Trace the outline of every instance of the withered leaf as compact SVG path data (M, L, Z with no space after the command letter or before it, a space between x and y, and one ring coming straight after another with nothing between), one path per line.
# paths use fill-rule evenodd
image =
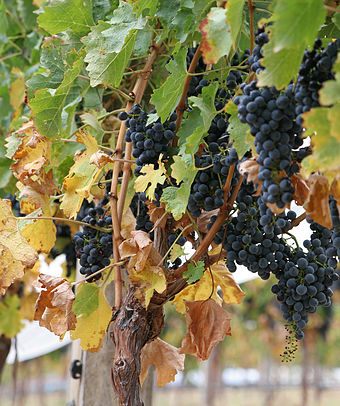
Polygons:
M224 339L225 335L231 335L231 330L230 325L231 315L228 313L212 299L209 299L205 301L198 301L194 302L190 301L186 301L186 319L188 331L183 339L180 353L184 353L194 355L203 360L208 359L212 350L218 343Z
M175 380L175 376L178 371L182 371L184 368L185 355L179 353L179 349L165 342L159 338L146 344L143 348L141 354L141 363L140 382L143 383L147 375L149 366L153 365L156 367L157 379L157 386L162 387L166 384Z
M44 274L40 274L39 280L42 284L43 289L40 293L36 305L36 309L34 317L34 320L38 320L40 326L45 327L56 335L61 336L70 330L74 330L76 326L76 317L72 310L72 304L75 298L71 284L65 279Z
M104 167L107 163L114 162L114 161L111 156L100 150L99 150L93 154L90 158L89 163L92 164L96 165L100 169Z
M307 214L316 222L322 225L327 228L331 228L332 224L330 211L329 204L329 193L330 195L329 184L327 178L322 175L318 174L313 174L309 177L308 181L310 188L310 192L306 201L303 206L305 209Z
M308 197L310 192L309 187L307 181L303 178L301 174L294 174L291 179L293 188L294 188L294 199L298 205L303 206L305 203Z
M128 270L134 267L138 273L143 270L146 261L149 256L152 246L152 241L147 233L139 230L140 231L134 231L131 233L132 237L122 242L119 247L120 256L122 259L126 258L130 258L127 268Z

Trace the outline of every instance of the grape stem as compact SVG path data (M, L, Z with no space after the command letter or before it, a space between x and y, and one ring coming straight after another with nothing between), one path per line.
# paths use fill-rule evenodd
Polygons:
M201 42L197 48L188 70L188 74L185 80L181 97L176 109L177 116L176 125L176 133L177 133L181 125L183 117L184 112L186 108L186 101L187 95L192 78L192 73L194 73L197 64L202 53L201 48ZM176 146L175 143L174 146Z
M122 260L124 261L119 261L121 262L111 264L97 271L86 277L82 279L71 283L72 286L78 285L92 278L92 277L97 275L107 270L116 266L120 266L126 263L128 261L126 260Z
M58 222L66 222L76 224L80 226L86 226L95 229L99 231L108 233L112 231L112 228L105 228L89 224L85 222L65 218L49 217L42 216L40 217L32 217L28 216L24 217L16 217L12 216L17 220L52 220Z
M217 218L199 246L189 261L188 261L176 270L172 274L173 279L177 279L181 277L186 270L190 261L198 261L207 251L211 243L219 230L228 216L233 207L233 204L237 196L243 180L244 176L241 176L238 183L232 191L230 198L227 201L226 197L229 191L226 187L231 184L231 180L235 169L235 164L230 167L230 168L226 184L224 187L225 197L225 201L223 205L220 209Z
M302 221L306 219L307 213L305 212L303 213L291 222L291 224L287 231L289 231L293 228L299 225Z
M109 195L113 228L113 256L115 263L119 263L120 257L118 247L121 241L120 227L128 185L130 177L131 167L131 162L124 162L123 169L123 176L120 193L118 198L118 180L121 167L120 161L116 160L114 163L111 187ZM141 73L138 78L132 91L129 95L130 99L126 105L125 111L128 112L132 107L134 103L139 103L141 100L148 82L151 72L152 66L157 56L160 46L153 44L151 52ZM122 301L122 290L123 286L121 270L119 265L114 266L115 274L115 307L118 311ZM122 159L126 127L124 122L122 122L120 128L116 145L115 156L116 159ZM124 159L127 161L131 160L132 145L130 141L125 143L125 154Z

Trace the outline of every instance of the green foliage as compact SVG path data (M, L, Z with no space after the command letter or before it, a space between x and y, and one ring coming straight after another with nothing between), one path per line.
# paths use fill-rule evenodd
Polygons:
M159 89L155 89L151 98L151 103L155 105L158 114L164 122L177 106L187 74L186 65L186 49L183 48L178 51L166 66L167 69L170 74L167 79ZM175 80L177 86L173 86Z
M75 107L75 103L79 103L78 96L78 92L72 92L72 88L74 91L74 83L82 68L84 63L84 52L82 52L78 55L74 52L70 55L71 59L70 68L65 72L64 79L54 93L48 89L42 89L35 92L34 98L31 99L30 104L35 121L35 124L42 135L52 139L55 138L63 132L67 130L71 124L73 117L66 109L71 106ZM63 113L67 115L66 121L61 119Z
M90 0L54 0L51 4L43 8L43 12L39 15L38 20L39 26L51 34L57 34L63 31L70 30L79 36L87 34L94 23L92 15L92 5Z
M248 137L248 128L246 124L240 122L237 116L238 112L237 111L237 107L233 102L229 102L226 107L226 113L230 114L229 121L229 125L228 129L230 134L230 138L233 142L233 146L236 150L239 156L242 157L245 153L251 149L252 145Z
M261 86L275 86L279 89L289 84L290 80L296 78L300 64L302 60L304 50L313 44L315 37L321 26L326 14L326 10L323 4L323 0L311 0L307 6L304 0L293 1L279 0L275 2L273 15L271 20L274 22L271 31L270 42L263 47L264 57L263 64L267 69L260 74L260 78L259 82Z
M198 261L196 264L191 262L188 265L188 269L184 272L183 277L188 279L187 280L188 285L189 284L194 283L201 279L203 275L205 269L205 265L203 261Z
M94 284L85 284L82 288L76 297L75 301L73 302L72 309L77 316L81 315L88 316L92 313L98 308L99 304L99 288Z

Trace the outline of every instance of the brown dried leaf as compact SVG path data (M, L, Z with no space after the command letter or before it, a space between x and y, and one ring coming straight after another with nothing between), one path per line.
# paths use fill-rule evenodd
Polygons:
M150 219L154 224L154 228L159 227L163 229L165 228L167 221L170 216L170 214L166 212L165 207L165 203L161 202L161 203L160 207L155 206L149 210Z
M57 189L53 179L53 175L51 170L46 174L44 166L49 164L51 155L52 142L39 134L32 121L29 121L23 125L20 129L16 131L18 138L22 141L12 158L12 159L16 161L11 167L13 174L22 184L30 186L35 190L40 191L38 193L50 195Z
M204 360L208 359L211 352L215 345L224 339L225 335L231 335L231 330L230 325L231 315L228 313L212 299L209 299L205 301L186 301L186 318L188 330L182 342L180 353L185 353L197 356L200 359Z
M102 168L108 163L114 162L114 161L111 156L100 150L99 150L92 155L91 156L88 163L96 165L97 167L101 169Z
M332 194L334 198L337 202L338 211L340 212L340 174L333 182L331 186L331 194Z
M310 192L309 187L307 181L303 178L301 174L294 174L291 179L292 181L292 185L294 188L294 199L298 205L303 206L305 203L307 199Z
M313 174L309 177L308 181L310 188L310 192L308 197L303 206L305 209L307 214L316 222L322 225L327 228L331 228L332 224L330 211L329 204L329 196L330 192L327 178L322 175L317 174Z
M185 355L179 353L179 349L165 342L159 338L146 344L143 348L141 354L141 364L140 381L142 385L147 375L149 366L153 365L156 367L157 379L157 385L161 387L170 382L174 381L177 371L183 371L184 365Z
M259 165L257 161L257 157L253 157L240 163L239 170L242 175L246 174L247 172L247 181L248 183L253 182L256 187L256 192L255 196L259 196L261 191L262 182L258 180L259 170L260 165Z
M40 274L39 280L45 290L41 291L36 304L36 309L34 319L39 321L39 325L46 328L55 334L61 336L70 330L74 330L76 326L76 317L72 310L72 304L75 298L71 284L65 279L44 274Z
M129 265L128 263L127 270L131 269L135 267L137 272L141 272L143 270L146 261L149 256L152 246L152 241L147 233L142 231L134 231L131 233L132 237L122 242L119 247L120 256L122 259L126 258L130 258Z

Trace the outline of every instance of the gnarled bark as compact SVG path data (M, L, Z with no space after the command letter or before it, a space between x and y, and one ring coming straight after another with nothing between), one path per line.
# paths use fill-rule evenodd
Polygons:
M115 316L113 331L113 337L116 348L111 374L113 386L118 397L120 406L143 406L143 402L141 398L140 383L139 378L141 367L140 361L141 351L145 344L159 335L164 325L164 320L163 307L150 305L148 309L145 309L134 295L134 290L131 286L118 312Z

